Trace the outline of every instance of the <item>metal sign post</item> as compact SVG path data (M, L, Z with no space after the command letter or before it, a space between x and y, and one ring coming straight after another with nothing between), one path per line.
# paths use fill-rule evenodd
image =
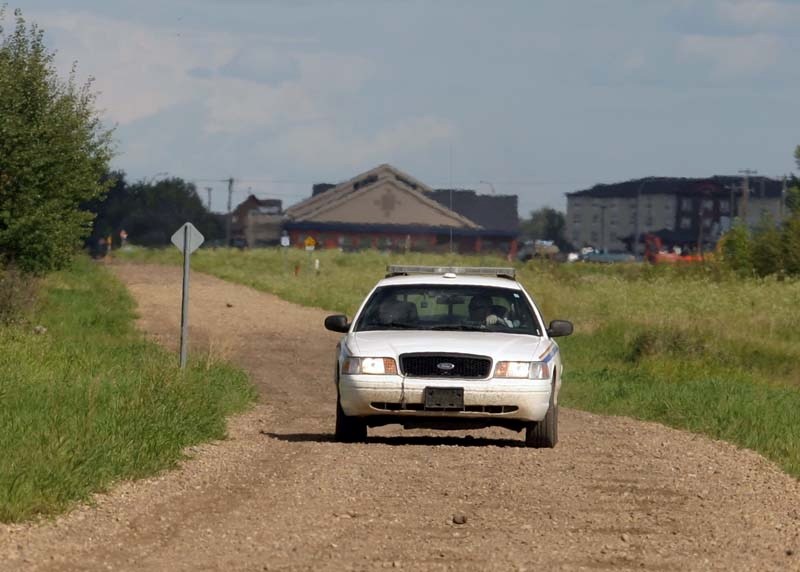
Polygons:
M290 246L290 238L285 230L280 239L280 242L282 254L283 268L283 272L286 273L287 267L288 249Z
M305 249L308 253L309 266L310 270L313 266L313 253L315 249L317 242L312 236L307 236L304 242L305 245Z
M180 364L181 369L185 368L187 360L188 334L188 312L190 255L204 242L204 237L191 223L187 222L179 229L175 232L171 238L172 243L183 253L183 273L182 296L181 319Z

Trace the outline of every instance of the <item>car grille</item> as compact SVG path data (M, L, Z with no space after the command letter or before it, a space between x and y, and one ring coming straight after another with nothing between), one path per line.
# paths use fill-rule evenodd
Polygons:
M483 379L489 377L491 369L491 359L483 356L473 356L438 354L401 354L400 363L403 374L409 377L438 377Z

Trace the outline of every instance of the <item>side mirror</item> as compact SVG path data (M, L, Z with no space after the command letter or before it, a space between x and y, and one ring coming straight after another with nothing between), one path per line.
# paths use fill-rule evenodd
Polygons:
M325 328L331 331L342 333L345 333L349 330L350 326L345 315L333 315L326 317L324 322Z
M571 322L564 320L552 320L547 330L547 334L551 337L559 337L568 336L573 333L573 325Z

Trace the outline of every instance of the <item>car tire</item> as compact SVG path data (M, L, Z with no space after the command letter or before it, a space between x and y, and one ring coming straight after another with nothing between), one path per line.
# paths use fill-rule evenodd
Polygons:
M554 381L547 413L543 420L536 422L532 422L527 425L525 431L525 446L533 448L554 448L558 441L558 406L555 402L555 391L556 385Z
M345 414L338 399L337 397L336 421L335 430L335 441L348 443L365 442L367 437L367 424L360 419L355 417L350 417Z

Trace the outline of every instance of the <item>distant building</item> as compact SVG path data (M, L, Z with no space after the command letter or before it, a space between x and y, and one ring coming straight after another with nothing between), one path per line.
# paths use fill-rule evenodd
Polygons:
M508 252L511 248L514 240L514 250L516 251L516 239L519 233L518 199L517 195L482 195L473 190L459 189L451 189L436 189L430 192L430 196L439 203L446 206L452 205L453 210L479 224L483 229L483 236L481 240L481 250Z
M415 178L386 163L337 185L320 184L314 186L311 197L286 209L284 225L293 245L302 246L307 236L312 236L322 247L349 250L372 248L387 250L448 251L452 240L454 250L460 252L496 251L515 254L518 228L517 197L479 195L469 190L452 190L453 200L450 209L450 190L434 190Z
M748 184L750 193L743 194L743 181L741 177L715 176L707 179L655 177L605 185L596 185L592 188L567 194L566 237L576 248L589 245L609 251L632 251L637 231L640 236L646 233L657 234L666 244L696 247L701 241L705 248L713 246L723 232L729 229L734 218L746 218L748 226L755 227L766 212L777 222L783 219L784 213L783 181L762 177L750 177Z
M251 194L247 199L238 205L232 213L231 220L231 237L234 244L252 247L272 246L280 243L281 227L283 218L282 207L282 201L278 199L259 199Z

